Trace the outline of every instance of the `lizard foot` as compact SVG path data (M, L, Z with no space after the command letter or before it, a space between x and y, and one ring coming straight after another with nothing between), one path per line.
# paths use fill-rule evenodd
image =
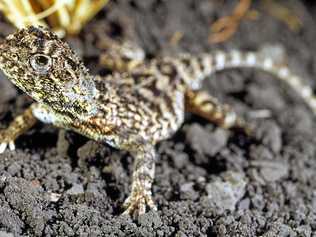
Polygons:
M13 139L11 139L9 135L8 136L5 129L4 131L0 131L0 154L4 152L8 147L10 149L8 150L14 151L15 149L15 144Z
M123 212L123 215L138 216L145 214L146 210L146 205L151 209L157 212L157 208L152 198L152 194L151 192L147 192L144 190L140 190L142 191L136 190L138 191L132 191L131 195L125 200L123 207L127 209Z

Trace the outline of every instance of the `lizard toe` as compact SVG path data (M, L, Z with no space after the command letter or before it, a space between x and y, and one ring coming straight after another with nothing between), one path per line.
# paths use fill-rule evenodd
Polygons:
M4 142L0 143L0 154L5 152L5 149L6 151L8 147L10 151L14 151L15 150L15 146L14 141L10 141L8 142Z
M151 192L146 192L142 191L144 192L132 192L132 193L125 201L123 206L127 209L121 214L123 215L127 215L135 217L137 217L146 213L146 209L147 205L151 210L157 211L157 208L152 198Z
M0 154L4 152L7 148L8 144L5 142L4 142L0 144Z

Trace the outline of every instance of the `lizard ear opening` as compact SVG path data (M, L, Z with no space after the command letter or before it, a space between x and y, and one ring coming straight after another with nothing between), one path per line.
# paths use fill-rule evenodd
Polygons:
M46 55L42 54L34 54L30 59L30 63L33 69L39 74L47 74L50 69L52 65L52 59Z

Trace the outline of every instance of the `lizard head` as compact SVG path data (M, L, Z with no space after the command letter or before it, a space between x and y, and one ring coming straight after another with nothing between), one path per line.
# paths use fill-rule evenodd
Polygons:
M18 87L38 102L47 105L56 112L78 118L86 118L92 116L96 111L94 100L96 94L96 90L93 79L89 74L87 70L67 44L62 41L53 33L43 28L30 27L21 30L7 37L0 45L0 67L9 79Z

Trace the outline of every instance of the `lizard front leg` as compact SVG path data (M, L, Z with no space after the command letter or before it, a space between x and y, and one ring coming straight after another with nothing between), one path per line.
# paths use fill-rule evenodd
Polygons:
M22 135L24 133L29 129L35 124L37 120L35 116L33 114L33 109L37 107L38 105L39 104L35 103L28 108L22 114L18 116L10 123L9 127L1 131L0 132L0 153L3 153L6 149L8 146L10 150L15 150L15 146L14 142L18 136Z
M222 104L215 98L210 95L204 91L196 91L190 90L186 92L186 109L187 111L198 115L222 127L227 129L232 128L239 128L243 130L248 134L251 133L251 129L247 125L243 119L237 116L237 115L228 105Z
M135 157L133 175L132 187L130 196L125 200L124 206L126 209L123 214L135 215L138 216L144 214L146 211L146 205L153 210L158 210L152 198L152 193L151 189L154 178L155 168L156 152L153 145L141 145L134 151L130 153Z

